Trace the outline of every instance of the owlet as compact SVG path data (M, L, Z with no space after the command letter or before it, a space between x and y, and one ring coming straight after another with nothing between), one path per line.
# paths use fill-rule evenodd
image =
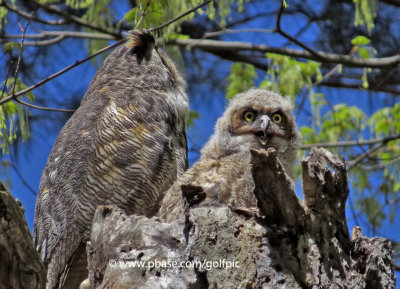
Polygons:
M269 91L258 89L252 89L246 92L236 95L230 102L222 117L218 119L214 133L202 150L200 159L174 183L166 193L162 202L159 215L168 221L174 220L180 212L182 197L182 188L186 186L199 186L208 200L214 200L235 208L245 208L256 207L256 198L253 193L254 183L251 171L251 156L250 149L274 148L277 152L278 158L283 165L287 174L294 179L294 166L296 155L300 140L300 135L297 130L291 104L288 100L277 94Z

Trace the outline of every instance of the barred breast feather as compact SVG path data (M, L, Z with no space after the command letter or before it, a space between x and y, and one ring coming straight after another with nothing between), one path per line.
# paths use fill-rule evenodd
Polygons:
M185 121L188 111L188 101L185 91L185 84L174 64L162 50L156 46L153 36L146 32L137 30L131 32L128 41L109 55L92 80L80 106L62 129L53 147L42 175L35 211L34 230L34 241L48 269L48 288L77 288L82 280L87 276L85 244L89 237L91 224L94 212L98 205L115 204L129 213L142 214L148 216L154 215L158 209L163 193L187 167L187 143L185 133Z

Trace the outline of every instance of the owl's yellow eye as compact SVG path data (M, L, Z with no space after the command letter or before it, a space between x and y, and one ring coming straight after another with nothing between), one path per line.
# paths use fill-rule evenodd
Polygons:
M272 115L272 120L276 123L278 124L282 122L282 116L278 113L276 113Z
M246 122L250 122L249 123L254 121L255 117L255 113L251 111L247 111L243 114L243 118Z

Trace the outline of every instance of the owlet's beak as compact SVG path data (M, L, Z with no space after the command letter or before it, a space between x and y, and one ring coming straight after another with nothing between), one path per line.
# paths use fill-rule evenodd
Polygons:
M269 126L270 122L270 118L266 115L262 115L257 121L255 125L254 132L255 135L261 144L261 145L265 146L267 142L267 130Z

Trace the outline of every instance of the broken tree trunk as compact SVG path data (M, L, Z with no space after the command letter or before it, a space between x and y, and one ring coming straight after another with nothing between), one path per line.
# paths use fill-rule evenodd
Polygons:
M254 192L258 200L259 215L208 203L193 206L187 201L185 214L171 223L166 223L160 218L147 218L143 216L127 216L122 210L112 206L99 207L95 214L90 241L88 245L89 279L92 288L395 288L395 278L392 267L392 250L388 240L381 238L366 238L357 229L351 241L346 223L345 204L348 194L346 169L342 160L323 149L313 148L309 156L302 161L304 198L304 205L297 197L274 150L252 151L253 163L252 171L255 183Z
M41 289L45 287L46 275L46 271L38 253L34 247L32 237L24 217L24 210L21 204L15 200L2 183L0 181L0 289Z

